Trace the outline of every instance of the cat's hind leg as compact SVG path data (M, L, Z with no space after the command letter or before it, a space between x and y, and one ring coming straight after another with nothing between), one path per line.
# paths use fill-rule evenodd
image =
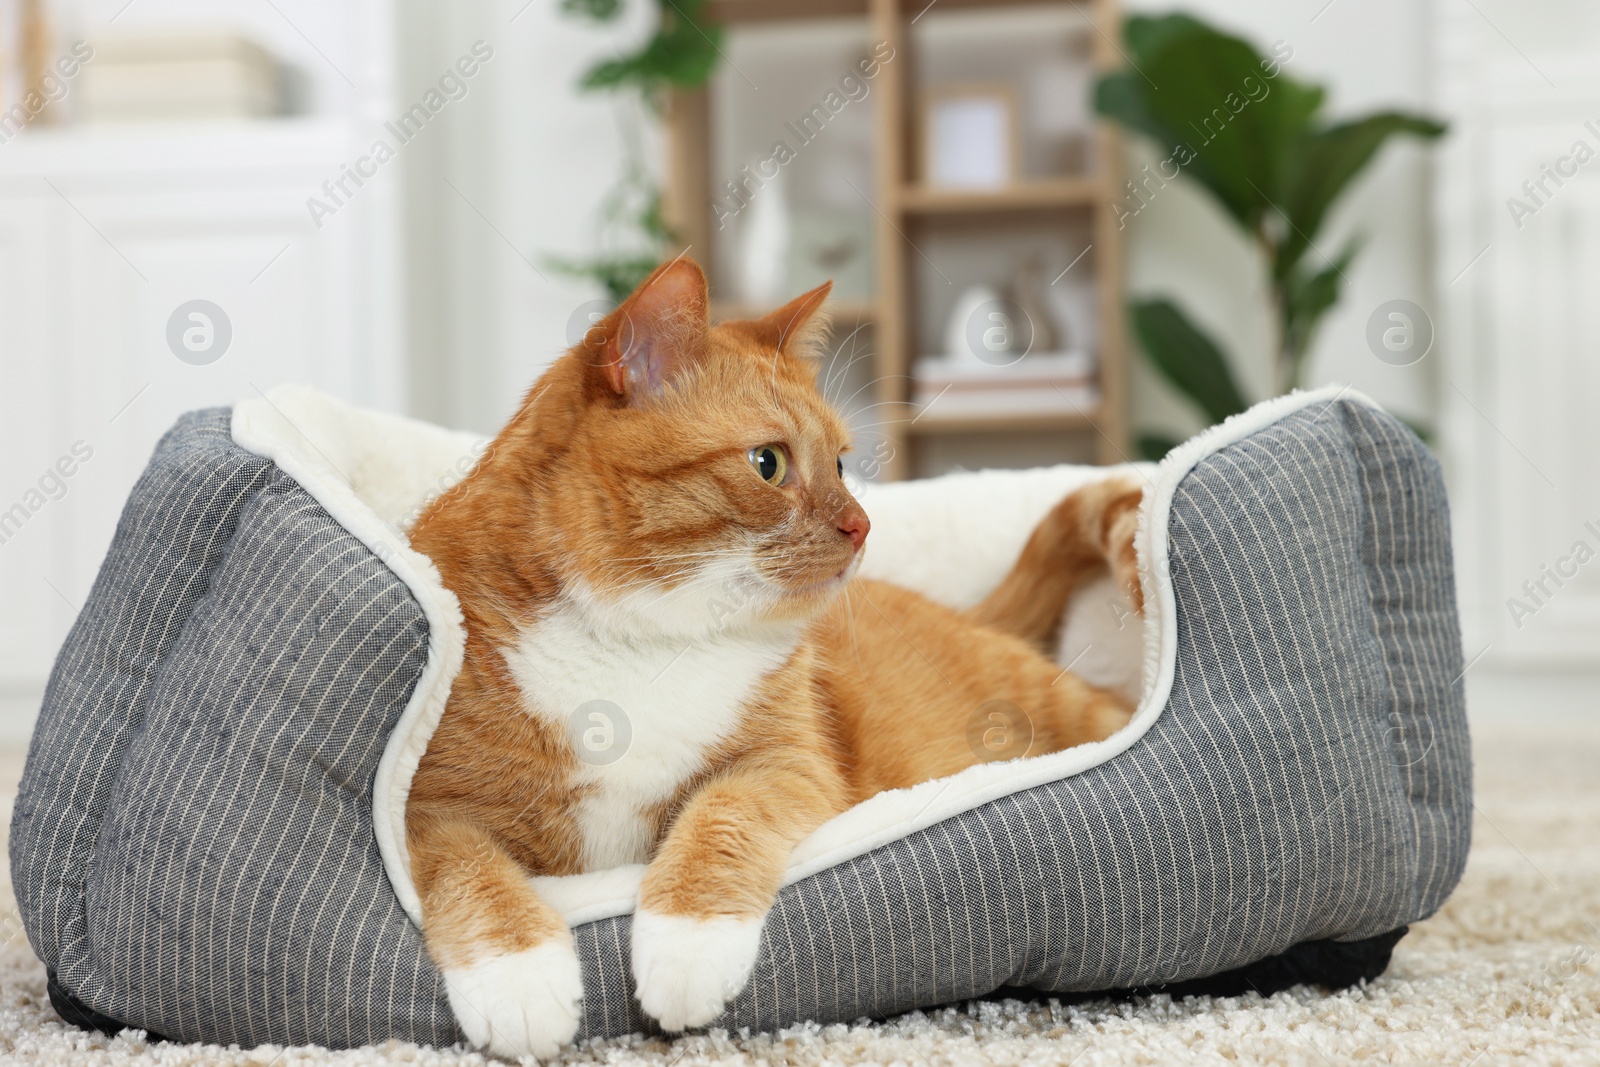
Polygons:
M1053 652L1068 600L1085 582L1109 570L1128 595L1135 610L1141 612L1143 606L1134 539L1143 489L1139 479L1131 475L1117 475L1078 489L1055 506L1037 526L1011 570L987 598L967 613L974 622L1021 637L1048 654Z
M466 821L436 818L413 810L408 817L408 839L413 876L422 903L425 943L445 982L448 1000L470 1044L513 1059L528 1054L547 1059L575 1037L580 1017L582 978L570 931L559 913L536 893L525 870L485 829Z

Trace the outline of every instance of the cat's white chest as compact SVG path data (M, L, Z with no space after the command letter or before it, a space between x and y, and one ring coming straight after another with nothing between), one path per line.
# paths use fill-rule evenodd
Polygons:
M797 632L755 635L715 633L686 637L639 636L599 627L579 608L562 604L522 629L504 657L518 684L526 712L564 730L580 763L576 784L587 789L576 810L586 871L647 861L653 827L644 816L701 768L710 752L736 731L741 712L765 678L790 658L798 644Z

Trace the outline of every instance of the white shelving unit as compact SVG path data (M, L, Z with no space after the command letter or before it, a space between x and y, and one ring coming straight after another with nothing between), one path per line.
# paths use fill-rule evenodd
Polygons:
M1113 207L1122 198L1119 135L1088 112L1092 78L1125 62L1115 49L1121 21L1115 0L945 0L936 7L911 0L715 0L706 13L727 26L726 61L708 90L675 95L668 119L666 209L678 233L711 268L716 316L746 316L735 282L740 241L765 199L735 212L728 188L783 141L792 154L781 170L795 230L837 245L870 244L870 267L847 272L834 312L837 389L856 428L862 476L919 477L960 467L1031 466L1055 462L1120 462L1128 452L1121 229ZM962 292L975 285L1003 287L1028 262L1036 264L1045 290L1058 279L1091 311L1078 317L1096 365L1091 388L1075 395L1044 386L1026 407L917 403L913 376L918 359L942 353L950 315ZM929 186L921 173L922 102L930 91L971 82L998 84L1018 96L1019 172L1009 186L971 191ZM870 79L855 78L853 101L828 105L833 118L804 137L795 125L868 54L881 57ZM822 279L812 260L803 279L791 279L785 299ZM1069 128L1077 153L1064 152L1063 126Z

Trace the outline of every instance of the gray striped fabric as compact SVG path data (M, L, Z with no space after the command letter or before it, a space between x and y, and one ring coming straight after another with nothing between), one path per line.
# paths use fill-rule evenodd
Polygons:
M842 1021L957 1000L1008 985L1081 992L1182 980L1236 968L1309 940L1367 938L1433 913L1456 883L1467 854L1471 784L1445 496L1436 463L1398 422L1356 403L1318 402L1203 460L1176 490L1169 527L1180 647L1170 704L1148 733L1120 756L1074 777L1011 795L816 874L784 889L766 926L755 975L719 1025L771 1029L803 1019ZM418 938L390 891L372 836L369 789L382 745L421 669L426 623L405 587L277 468L231 444L225 412L189 416L167 437L134 496L90 602L62 653L34 742L12 831L13 876L33 946L69 991L98 1012L172 1036L226 1042L361 1044L393 1037L446 1045L459 1036ZM651 1029L631 996L628 918L590 922L575 931L585 979L583 1038Z
M407 587L281 470L231 442L229 411L187 415L168 433L133 494L95 587L58 660L35 733L12 824L11 853L14 886L33 946L63 987L100 1013L171 1037L232 1043L366 1044L393 1036L449 1045L459 1036L439 978L387 881L372 829L371 784L385 742L425 664L427 627Z

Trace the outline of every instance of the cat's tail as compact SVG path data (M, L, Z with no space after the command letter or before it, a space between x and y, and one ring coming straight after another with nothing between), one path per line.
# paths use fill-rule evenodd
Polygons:
M1053 508L1034 530L1013 568L987 598L969 611L969 617L983 625L1024 638L1049 654L1053 653L1067 604L1076 589L1109 569L1137 612L1142 613L1143 605L1134 540L1143 489L1137 477L1120 474L1075 491Z

